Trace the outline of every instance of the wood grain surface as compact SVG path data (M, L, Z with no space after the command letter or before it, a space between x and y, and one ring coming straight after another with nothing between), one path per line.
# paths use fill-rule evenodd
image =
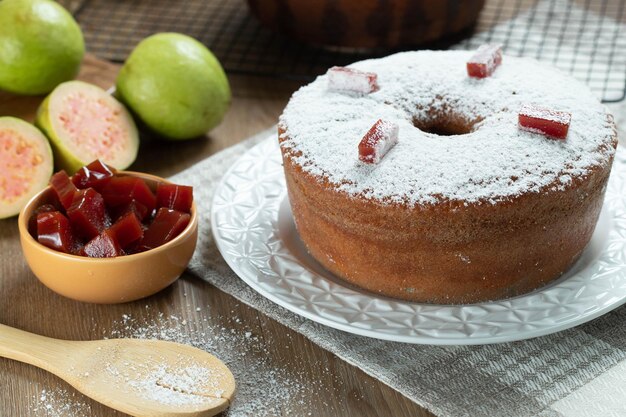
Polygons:
M38 282L24 262L19 243L17 223L14 219L0 220L0 322L27 331L56 338L78 340L94 340L108 334L125 314L147 320L156 319L162 315L184 317L183 327L189 334L207 331L216 327L238 331L244 327L259 337L259 348L252 353L242 351L243 355L267 355L266 360L286 375L297 375L301 391L311 395L289 397L270 415L309 416L412 416L425 417L431 414L390 388L313 344L309 340L200 280L187 274L169 288L148 299L121 305L95 305L79 303L57 295ZM162 142L148 138L143 140L138 159L131 168L164 176L170 176L219 151L273 125L297 84L277 80L237 77L230 77L234 96L232 105L223 123L206 138L187 142ZM50 392L61 389L71 392L72 388L57 378L31 366L0 358L0 416L12 417L61 415L32 410L38 407L42 390ZM87 56L79 78L107 88L114 84L118 66ZM18 97L0 92L0 116L12 115L31 120L42 97ZM122 416L77 394L77 398L90 406L92 416ZM331 388L318 395L320 386ZM223 319L237 316L237 321Z

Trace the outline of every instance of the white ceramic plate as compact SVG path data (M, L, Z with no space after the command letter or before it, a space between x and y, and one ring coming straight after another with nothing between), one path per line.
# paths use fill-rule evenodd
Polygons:
M365 336L401 342L444 345L481 344L520 340L548 334L575 326L602 315L626 302L626 166L622 156L616 159L602 214L590 244L577 264L563 277L547 286L528 294L510 299L467 305L439 305L412 303L378 296L355 288L339 280L308 255L296 231L288 201L281 159L276 137L272 136L247 152L228 171L217 188L212 207L212 229L221 254L238 276L263 296L297 314L337 329Z

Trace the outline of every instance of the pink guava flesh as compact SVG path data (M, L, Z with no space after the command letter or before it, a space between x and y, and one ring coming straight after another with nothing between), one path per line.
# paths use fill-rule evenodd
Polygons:
M112 108L104 99L95 100L81 91L77 91L64 97L64 106L57 116L73 148L83 150L88 154L107 161L115 160L117 155L127 152L127 132L125 122L121 120L124 116L121 110Z
M2 172L0 176L0 201L8 203L12 203L24 195L30 190L35 173L44 162L45 158L39 151L38 147L28 140L18 131L10 129L4 129L0 131L0 165Z

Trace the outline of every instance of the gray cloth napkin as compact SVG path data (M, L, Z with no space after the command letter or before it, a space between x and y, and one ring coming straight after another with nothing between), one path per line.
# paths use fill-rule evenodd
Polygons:
M174 177L174 181L193 185L201 217L198 247L190 265L190 270L199 277L300 333L319 345L385 383L439 416L582 416L626 416L626 307L622 307L593 321L569 330L530 340L493 345L444 347L395 343L357 336L323 326L291 313L257 294L233 273L223 260L214 243L210 225L210 209L213 193L221 177L236 159L276 129L271 129L211 157ZM564 16L551 9L548 18L540 13L520 15L516 20L533 19L538 30L545 30L547 19L556 21ZM621 128L623 138L626 125L626 103L610 106ZM581 12L566 1L558 1L559 7L571 15ZM523 46L531 57L533 48L546 48L545 44L533 45L532 37ZM603 51L599 50L589 59L597 60ZM597 18L590 14L585 20Z

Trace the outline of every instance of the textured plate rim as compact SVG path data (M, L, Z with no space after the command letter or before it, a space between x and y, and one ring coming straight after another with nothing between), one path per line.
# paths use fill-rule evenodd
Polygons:
M535 338L562 331L585 323L601 316L617 308L626 303L626 294L608 303L588 314L580 314L569 319L533 330L529 330L515 334L507 334L476 337L467 336L463 337L446 337L419 335L397 335L390 333L384 333L357 327L330 319L301 308L275 295L259 285L255 278L242 269L227 253L225 245L219 233L216 206L220 193L240 162L252 153L265 146L271 141L277 142L276 135L271 135L246 151L236 159L219 181L212 199L210 216L211 228L214 240L220 253L226 262L239 278L263 297L298 315L335 329L362 336L384 340L413 344L424 344L448 346L457 345L477 345L510 342ZM453 306L416 303L399 300L393 300L397 305L420 306L445 309L453 307L461 309L491 304L495 305L502 300L493 301L475 304ZM542 289L514 298L520 299L541 293ZM375 294L363 293L363 297L368 297L374 300L381 300ZM619 152L615 162L622 158ZM549 285L546 289L554 287Z

